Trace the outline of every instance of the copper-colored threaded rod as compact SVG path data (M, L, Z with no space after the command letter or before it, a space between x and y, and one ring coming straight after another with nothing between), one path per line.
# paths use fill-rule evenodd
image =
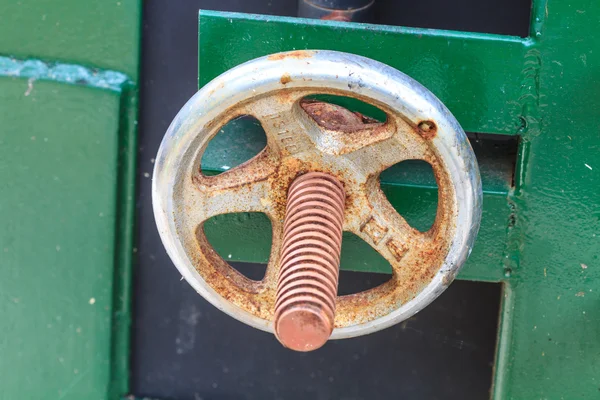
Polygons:
M275 311L275 332L278 339L285 347L299 351L309 351L319 348L328 340L334 327L335 303L337 293L344 212L345 194L343 187L339 180L327 174L318 172L309 172L295 179L290 186L288 193L280 262L281 264L277 288Z

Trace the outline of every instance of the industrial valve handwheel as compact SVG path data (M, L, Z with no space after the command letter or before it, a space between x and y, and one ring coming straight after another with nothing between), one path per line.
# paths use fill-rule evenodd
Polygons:
M331 51L293 51L255 59L225 72L197 92L178 113L165 135L157 156L153 179L153 205L158 228L167 252L185 279L208 301L233 317L259 329L274 332L285 346L305 352L319 347L329 338L346 338L375 332L408 318L429 304L450 284L469 255L480 225L482 193L479 171L471 146L456 119L432 93L408 76L384 64L356 55ZM215 215L239 212L263 212L272 222L272 249L264 280L252 281L235 270L213 250L204 234L203 223ZM431 163L438 186L438 209L433 227L424 233L413 228L394 209L379 187L379 173L396 163L413 159ZM260 121L267 137L267 147L251 160L216 176L205 176L201 169L201 158L209 142L229 120L248 114ZM337 296L341 236L343 231L353 232L379 252L392 265L392 278L381 286L348 296ZM316 94L353 97L378 108L387 115L382 123L336 105L314 100Z

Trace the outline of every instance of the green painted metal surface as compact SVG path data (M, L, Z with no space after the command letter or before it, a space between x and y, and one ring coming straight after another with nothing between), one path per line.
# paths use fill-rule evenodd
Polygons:
M138 0L94 4L69 0L53 1L28 1L0 2L0 73L0 264L0 399L115 399L128 392L128 363L130 311L130 286L134 199L136 91L139 50L140 4Z
M0 54L13 56L22 59L41 59L51 62L61 61L93 68L119 71L134 79L138 76L139 53L138 49L141 8L139 0L118 0L106 2L67 0L20 0L0 2L0 16L3 16L3 22L0 26Z
M504 282L504 297L501 311L493 395L497 399L557 399L600 398L600 200L600 111L599 84L600 38L595 32L600 20L600 3L587 0L554 1L534 0L530 37L524 38L396 27L390 27L200 11L199 81L200 86L233 66L265 54L294 49L333 49L362 55L387 63L420 81L444 101L467 131L521 136L513 187L511 174L504 172L504 164L490 160L492 155L479 152L484 192L484 208L481 229L475 248L460 277L464 279ZM206 231L217 249L231 259L264 262L270 236L263 218L253 216L221 216L211 222ZM419 219L414 205L426 210L434 205L435 195L426 181L411 182L392 174L382 185L396 208ZM385 270L377 259L345 246L342 266L358 270ZM203 160L203 168L218 173L224 162L217 156ZM225 238L232 230L246 239L234 239L235 247L227 246Z

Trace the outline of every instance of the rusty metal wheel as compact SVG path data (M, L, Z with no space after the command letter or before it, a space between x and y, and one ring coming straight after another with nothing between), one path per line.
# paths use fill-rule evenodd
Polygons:
M336 298L333 338L346 338L374 332L406 319L428 305L451 283L470 252L480 224L482 195L479 172L475 157L464 132L445 106L428 90L403 73L371 59L335 51L293 51L256 59L229 70L198 91L180 111L166 133L157 156L153 179L153 200L155 217L162 240L172 260L183 276L200 294L217 307L237 319L257 328L272 332L288 188L295 178L309 171L326 173L343 183L345 198L343 230L356 234L378 251L392 266L393 276L387 283L364 292ZM203 231L203 222L216 215L236 212L263 212L271 219L273 230L272 251L263 281L251 281L228 265L210 246ZM431 164L438 184L438 208L434 226L425 233L414 229L395 211L379 187L379 174L388 167L408 159L423 160ZM261 122L267 137L267 147L251 160L217 176L204 176L199 163L207 145L225 123L241 115L252 115ZM334 105L304 100L312 94L328 94L354 97L381 109L387 116L386 122L377 122Z

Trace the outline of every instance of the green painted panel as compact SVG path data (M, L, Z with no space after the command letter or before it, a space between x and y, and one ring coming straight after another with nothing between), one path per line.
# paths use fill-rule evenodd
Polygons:
M0 78L0 155L0 219L4 227L0 230L0 313L3 329L0 339L0 399L24 398L105 399L109 390L110 372L110 357L115 256L118 136L119 125L120 93L43 81L30 82L26 79Z
M89 1L71 0L21 0L19 1L0 1L0 15L4 21L0 25L0 55L14 56L18 58L32 58L73 63L96 68L118 70L135 79L138 74L140 0Z
M600 37L596 32L600 17L600 3L596 1L571 0L567 1L536 1L535 29L540 33L538 46L528 57L534 73L530 126L524 137L525 148L519 182L520 189L513 200L516 219L510 238L513 271L509 303L505 315L507 326L501 342L496 391L497 399L600 399L600 96L600 51Z
M257 57L277 52L298 49L326 49L350 52L372 58L390 65L411 76L427 87L442 100L455 115L465 130L475 132L515 134L523 128L522 73L525 55L531 40L505 36L454 32L436 30L325 21L206 11L201 10L199 22L199 82L201 86L228 69Z
M510 218L511 210L507 204L505 196L495 195L484 195L484 204L482 216L482 221L479 233L472 252L459 276L459 279L482 281L489 281L498 282L507 278L510 273L505 264L506 244L508 225Z

